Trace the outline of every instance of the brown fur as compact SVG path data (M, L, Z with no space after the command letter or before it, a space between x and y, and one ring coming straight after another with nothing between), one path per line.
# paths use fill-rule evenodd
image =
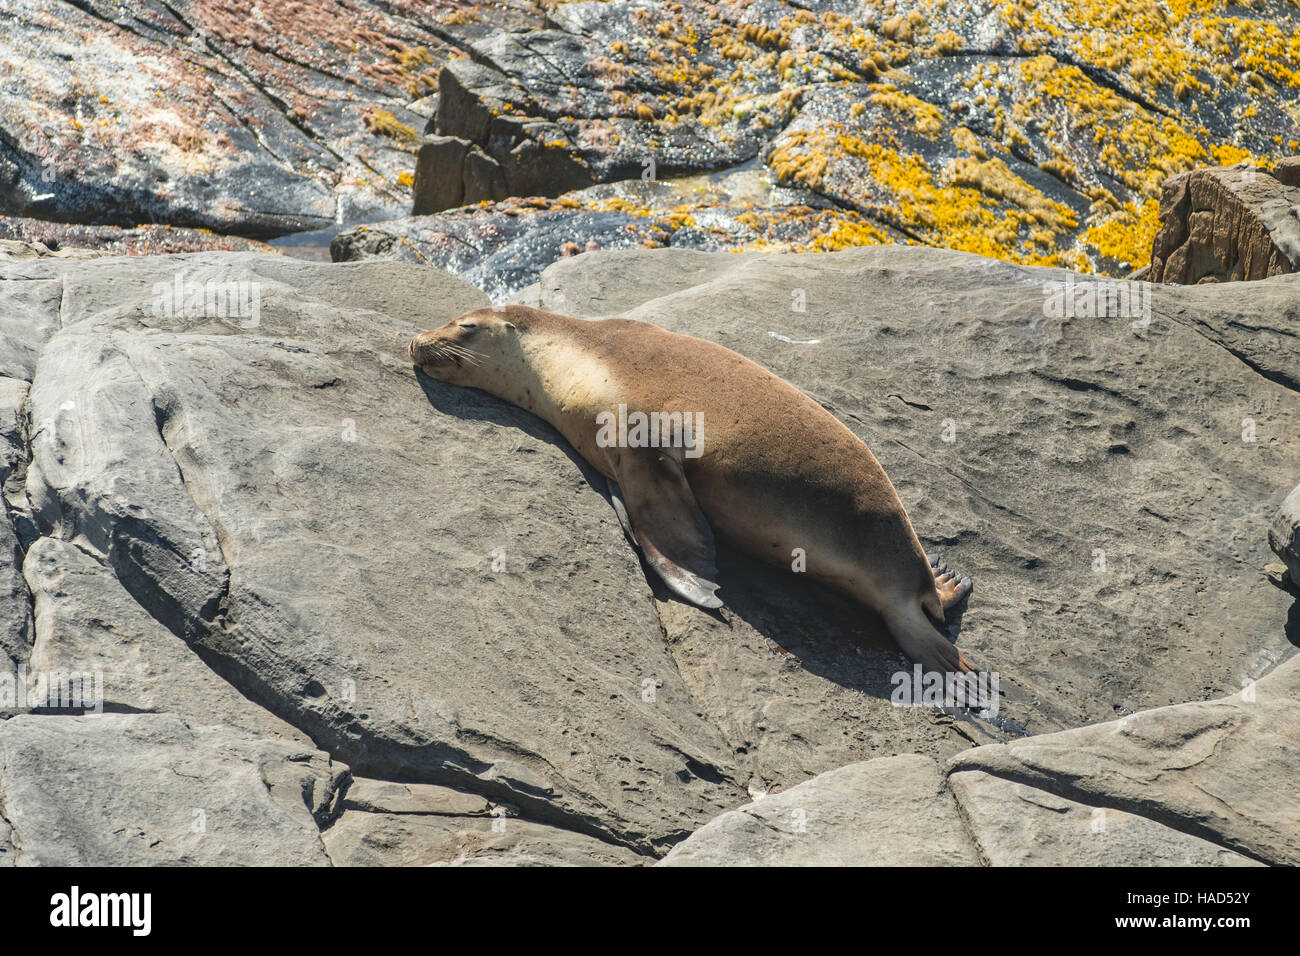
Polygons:
M794 547L806 550L807 573L880 612L908 655L938 669L967 669L968 663L931 626L925 635L925 612L940 621L944 610L933 572L892 484L866 444L813 399L750 360L720 345L628 319L586 321L520 305L474 311L413 341L411 355L430 375L453 383L477 387L533 411L553 424L596 469L615 478L609 450L596 446L596 414L626 403L629 410L703 412L703 455L682 462L690 488L715 534L746 551L789 568ZM479 354L477 366L436 355L447 341ZM468 320L480 327L471 333L458 327Z

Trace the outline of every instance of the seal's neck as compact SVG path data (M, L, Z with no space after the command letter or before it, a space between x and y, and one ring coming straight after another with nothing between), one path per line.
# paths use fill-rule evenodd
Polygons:
M561 327L534 329L520 336L518 353L502 358L499 373L486 390L535 414L566 434L579 418L592 417L592 409L618 392L613 374L598 354L590 346L579 343Z

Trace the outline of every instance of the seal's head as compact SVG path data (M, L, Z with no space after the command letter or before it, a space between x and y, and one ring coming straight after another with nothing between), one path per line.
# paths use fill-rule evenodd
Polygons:
M482 387L494 377L520 361L519 326L512 319L510 308L487 308L468 312L439 328L419 334L411 342L408 349L413 362L429 376L453 384Z

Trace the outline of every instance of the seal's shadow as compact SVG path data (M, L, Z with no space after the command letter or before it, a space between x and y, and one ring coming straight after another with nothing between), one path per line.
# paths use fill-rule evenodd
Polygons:
M760 562L720 541L717 549L720 595L727 607L711 612L680 602L638 553L644 576L657 600L678 602L703 618L710 618L728 629L736 629L738 620L765 639L773 655L791 655L803 669L856 692L887 700L894 688L891 676L912 667L894 643L879 615L792 570ZM431 406L443 414L518 429L532 437L559 447L574 462L592 489L609 501L608 483L554 428L534 415L479 390L445 384L416 369L416 376ZM961 604L949 618L948 629L954 636L959 632ZM734 639L724 630L718 630L723 639ZM612 533L622 534L615 519Z
M582 458L561 434L545 421L525 410L475 388L451 385L434 379L416 367L416 377L430 405L443 414L467 420L487 421L497 425L519 429L531 437L559 447L579 467L588 483L598 490L605 487L605 478Z

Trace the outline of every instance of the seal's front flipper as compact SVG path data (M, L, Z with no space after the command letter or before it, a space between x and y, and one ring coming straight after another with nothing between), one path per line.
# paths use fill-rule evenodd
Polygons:
M606 482L611 502L625 535L633 546L637 546L636 537L619 484L612 479L606 478Z
M609 460L618 480L609 480L612 503L627 534L641 549L647 562L676 595L703 608L720 608L724 604L716 595L716 560L713 534L687 482L677 448L646 448L642 449L610 449Z

